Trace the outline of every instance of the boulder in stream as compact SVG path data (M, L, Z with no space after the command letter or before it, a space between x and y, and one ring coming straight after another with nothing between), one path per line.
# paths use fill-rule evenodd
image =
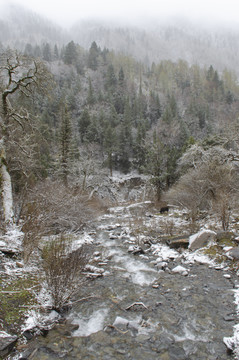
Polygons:
M179 265L174 268L172 270L173 273L178 273L184 276L187 276L188 274L188 270L182 266L180 265Z
M216 232L210 230L204 229L189 237L189 249L192 250L196 250L201 248L209 244L209 242L214 241L216 238Z

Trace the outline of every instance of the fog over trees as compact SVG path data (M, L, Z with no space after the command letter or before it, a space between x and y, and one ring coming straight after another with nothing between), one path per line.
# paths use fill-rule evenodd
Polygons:
M8 222L12 219L20 219L24 206L18 202L23 193L46 179L53 181L62 181L66 188L78 189L81 194L94 192L99 187L98 180L93 184L87 182L101 173L112 175L116 170L125 173L134 171L151 176L151 181L156 193L155 198L160 199L163 193L172 187L181 175L177 164L183 162L180 158L192 153L195 145L205 154L216 147L229 156L229 151L238 152L238 140L233 135L237 126L239 107L239 89L237 77L237 38L239 34L215 29L211 31L185 23L154 25L144 30L134 27L120 27L92 22L77 24L68 32L35 14L19 8L12 7L9 16L0 21L1 59L2 128L1 141L3 150L1 172L10 175L8 189L13 188L13 198L16 202L6 214L5 181L2 174L2 195L3 217ZM188 168L188 174L183 174L181 186L194 177L197 170ZM46 93L36 92L40 81L37 77L39 68L46 82L42 84ZM209 205L200 198L196 209ZM206 177L208 172L209 164L203 164ZM227 196L229 190L222 189L222 196ZM26 160L22 161L20 150L26 155ZM212 190L214 200L221 197ZM210 190L200 189L205 195ZM27 126L22 122L25 117Z

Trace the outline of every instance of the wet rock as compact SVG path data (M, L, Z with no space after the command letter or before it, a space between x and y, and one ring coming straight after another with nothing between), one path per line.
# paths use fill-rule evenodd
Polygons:
M179 265L174 268L172 270L173 273L178 273L184 276L187 276L188 274L188 270L182 266L180 265Z
M133 245L128 248L128 252L133 254L135 255L139 254L143 254L145 253L143 249L139 246L135 245Z
M228 351L231 352L234 350L235 346L235 341L234 337L224 337L223 339L223 343L224 343Z
M34 332L29 329L27 330L25 330L22 335L29 341L30 340L34 337Z
M234 321L236 317L237 316L233 313L229 313L231 314L227 314L222 318L226 321Z
M136 321L130 321L128 325L128 327L129 329L134 331L138 331L140 326L138 322Z
M183 348L178 346L175 344L176 345L171 345L169 348L169 350L170 360L183 360L187 359L186 353L185 352Z
M167 245L172 248L176 249L183 248L188 248L189 244L189 237L185 236L181 236L183 237L179 237L172 239L170 239L166 240Z
M168 263L164 261L160 261L156 263L156 265L157 269L161 270L165 270L167 267Z
M136 338L136 341L140 343L144 343L144 342L149 340L150 339L150 335L143 334L139 334Z
M28 360L32 358L34 358L32 357L36 354L37 350L37 347L36 349L32 348L28 348L30 349L26 349L22 354L19 360Z
M0 332L0 355L1 357L5 356L11 352L15 345L17 341L18 337L16 336L12 336L6 333Z
M223 276L228 279L231 279L231 275L229 274L224 274Z
M239 246L238 246L234 248L233 248L226 252L226 255L230 258L234 260L239 260Z
M21 253L22 252L18 249L16 249L6 246L8 245L3 246L5 245L0 245L0 251L7 256L11 257L20 255Z
M126 329L129 323L129 320L125 318L123 318L119 316L117 316L113 324L113 326Z
M214 231L208 230L201 230L201 231L189 237L189 249L194 250L196 250L205 246L211 241L212 241L216 239L216 234Z

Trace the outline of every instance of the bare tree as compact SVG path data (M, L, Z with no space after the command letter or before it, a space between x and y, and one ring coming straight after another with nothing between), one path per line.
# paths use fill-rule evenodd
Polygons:
M10 133L17 125L24 130L24 123L30 120L30 116L27 110L21 106L16 104L16 99L17 95L21 95L26 98L33 96L34 89L42 90L47 88L46 84L47 84L50 77L44 65L39 61L20 55L13 51L8 51L1 55L0 62L0 185L4 222L7 229L9 229L13 227L15 223L14 214L13 199L12 182L9 166L8 155Z
M229 225L230 209L233 205L234 200L238 192L237 188L238 176L231 152L226 150L221 147L215 147L205 150L198 146L193 146L190 154L190 149L180 160L180 166L186 168L187 171L167 194L167 200L190 210L191 218L194 223L199 210L212 210L219 217L223 230L227 229Z

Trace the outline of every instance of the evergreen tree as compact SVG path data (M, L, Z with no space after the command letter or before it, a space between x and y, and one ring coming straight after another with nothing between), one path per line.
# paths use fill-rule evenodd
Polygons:
M158 201L160 200L163 188L164 188L164 173L163 169L164 153L164 145L159 139L155 131L153 143L146 144L146 148L145 154L146 152L145 171L146 173L151 175L152 176L151 180L156 190L156 196Z
M88 67L95 71L98 67L98 59L100 51L100 50L97 45L95 41L91 44L91 46L89 51L88 60Z
M64 55L64 63L69 65L76 64L77 60L77 51L76 46L74 42L75 41L72 41L66 45Z
M119 120L115 107L112 105L111 104L110 117L109 121L112 127L114 128L119 124Z
M120 170L126 173L129 171L130 167L130 159L129 161L130 154L130 150L128 140L125 129L123 124L121 124L120 127L118 136L117 157L117 162Z
M109 122L105 132L104 145L105 150L107 154L107 163L109 167L110 172L110 176L112 176L113 168L113 152L115 148L115 140L116 142L115 132L110 123Z
M43 59L48 62L50 62L52 59L51 48L49 44L50 43L47 43L43 45Z
M120 87L123 88L125 84L125 77L124 72L122 67L121 66L118 77L118 82Z
M89 126L87 127L86 136L85 134L85 139L90 143L100 143L101 135L101 129L100 129L97 117L94 115L93 115L90 122Z
M42 54L41 49L39 45L37 45L34 47L33 54L35 58L41 58Z
M82 143L83 142L84 142L87 131L89 126L91 122L90 117L90 115L87 109L84 109L84 110L79 120L78 126L79 124L79 130Z
M88 81L89 85L88 90L87 100L87 104L92 105L95 103L95 99L91 80L90 77Z
M134 164L137 169L141 172L145 164L145 145L146 129L144 124L142 123L140 123L137 128L137 133L133 149L134 151Z
M61 122L60 133L61 155L61 160L62 178L65 185L66 187L68 183L69 168L70 150L70 149L72 133L71 132L71 123L69 113L66 104L61 104L60 115Z
M148 115L152 125L154 123L161 117L161 106L158 94L155 94L151 89L150 94L149 100Z
M27 43L25 47L24 54L28 56L33 56L34 51L32 45L29 43Z
M114 68L112 64L110 64L107 69L107 71L105 79L105 89L108 91L114 91L117 83L117 80L115 74Z
M55 43L54 50L54 60L58 60L59 58L59 53L57 45Z

